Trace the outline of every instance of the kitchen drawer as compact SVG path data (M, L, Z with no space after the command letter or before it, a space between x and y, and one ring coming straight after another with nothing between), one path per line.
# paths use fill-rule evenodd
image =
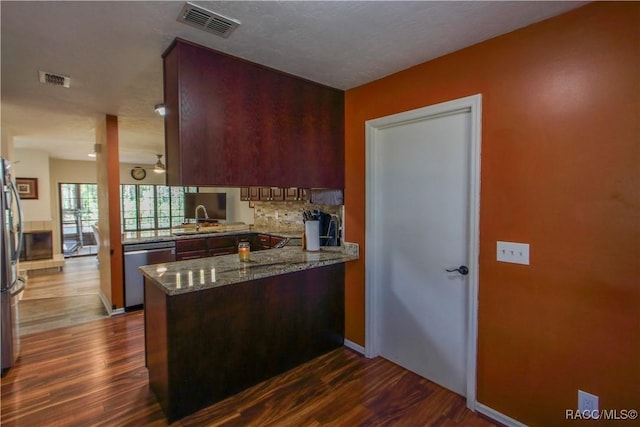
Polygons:
M195 251L200 250L207 250L206 240L203 238L194 238L196 239L178 240L176 242L176 251L179 252Z
M179 252L176 255L176 259L177 261L182 260L195 259L202 258L208 256L208 254L206 250L197 250L193 251L189 251Z
M237 253L237 248L234 246L228 246L230 247L225 247L219 248L209 249L208 254L210 256L216 256L227 255Z
M237 243L237 236L223 236L219 237L211 237L207 238L207 248L211 250L211 249L231 247L236 247Z
M258 234L258 245L262 248L269 248L271 247L271 243L270 236L268 235L264 235L260 234L259 236Z
M270 247L273 248L284 240L286 240L283 238L274 236L270 236Z

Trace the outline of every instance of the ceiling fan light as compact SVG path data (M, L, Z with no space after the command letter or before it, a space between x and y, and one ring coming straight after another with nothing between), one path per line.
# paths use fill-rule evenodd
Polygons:
M162 158L162 154L157 154L157 162L155 163L153 171L156 173L161 174L166 172L166 166L162 163L161 158Z
M164 104L157 104L156 106L155 104L154 110L156 113L163 117L166 115L166 109Z

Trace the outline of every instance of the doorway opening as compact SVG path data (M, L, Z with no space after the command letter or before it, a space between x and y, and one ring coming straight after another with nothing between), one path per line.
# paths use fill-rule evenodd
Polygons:
M79 256L98 255L98 246L96 228L98 220L98 191L97 184L85 183L59 183L59 205L61 210L60 219L62 252L66 258Z

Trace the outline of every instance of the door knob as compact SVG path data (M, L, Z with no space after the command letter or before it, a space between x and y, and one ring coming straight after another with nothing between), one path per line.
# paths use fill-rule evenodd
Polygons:
M452 272L456 271L460 273L462 275L467 275L469 272L468 267L467 267L463 265L462 266L452 269L446 269L447 272Z

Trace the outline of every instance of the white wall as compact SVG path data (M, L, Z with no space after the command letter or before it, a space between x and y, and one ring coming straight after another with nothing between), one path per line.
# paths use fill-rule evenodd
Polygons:
M38 199L34 200L22 200L24 221L52 221L50 177L50 170L48 153L42 151L36 150L14 149L14 162L13 167L16 178L38 178Z
M2 157L9 160L13 160L14 156L13 137L13 133L5 126L3 126L0 131L0 157Z
M97 176L95 160L82 161L55 159L51 158L51 163L52 173L56 175L57 183L97 183ZM161 185L165 184L165 174L157 174L150 170L151 166L142 166L148 168L146 177L142 180L138 181L131 177L131 169L140 165L124 163L120 163L120 168L119 175L121 184L154 184Z
M59 183L96 183L96 166L95 161L90 160L86 161L67 160L52 158L50 160L50 169L52 189L52 193L57 200L58 196L57 192Z

